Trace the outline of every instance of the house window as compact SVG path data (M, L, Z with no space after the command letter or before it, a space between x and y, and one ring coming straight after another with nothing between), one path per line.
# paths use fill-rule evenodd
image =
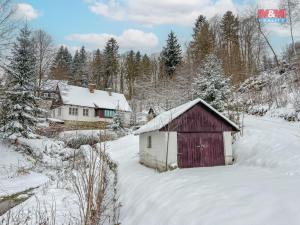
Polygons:
M115 111L113 110L104 110L104 117L109 118L110 118L114 117L115 113Z
M89 114L89 109L83 109L83 116L87 116L88 118Z
M61 116L61 110L62 112L61 108L58 108L58 116Z
M147 148L152 148L152 138L153 137L149 136L147 138Z
M69 115L72 115L77 116L78 114L78 108L74 108L70 107L69 110Z
M98 110L94 109L96 110L93 112L95 112L94 116L97 117L99 116Z

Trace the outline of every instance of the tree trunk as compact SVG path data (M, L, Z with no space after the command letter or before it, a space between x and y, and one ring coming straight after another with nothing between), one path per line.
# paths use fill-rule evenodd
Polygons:
M297 55L295 45L293 31L293 23L292 19L291 10L290 0L288 0L288 11L289 19L290 29L290 33L292 41L292 45L294 56L296 56Z
M258 23L258 27L260 32L264 38L266 42L271 50L274 56L277 67L279 67L279 62L276 54L271 44L266 36L263 31L261 27L261 25L259 21Z

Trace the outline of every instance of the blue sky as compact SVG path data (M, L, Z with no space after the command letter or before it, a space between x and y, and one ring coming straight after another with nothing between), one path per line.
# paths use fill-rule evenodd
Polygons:
M276 8L276 0L261 0L257 2L253 0L147 0L24 0L18 1L19 15L28 21L32 28L36 29L41 28L51 34L54 40L57 45L64 44L68 46L73 51L82 45L91 50L98 48L102 49L107 39L112 36L116 38L119 42L121 51L126 51L129 49L140 50L147 53L154 53L160 51L170 30L175 32L183 45L190 40L194 21L197 16L201 13L209 17L217 13L221 14L228 10L236 12L241 11L243 7L259 4L267 8ZM268 27L271 39L278 52L289 42L288 32L281 26L271 25Z

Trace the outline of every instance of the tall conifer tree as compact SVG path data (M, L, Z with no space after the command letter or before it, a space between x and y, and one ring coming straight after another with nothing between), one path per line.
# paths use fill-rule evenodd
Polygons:
M27 25L21 29L16 41L14 44L12 51L12 56L10 59L10 63L6 70L7 76L7 81L6 85L7 89L4 94L4 100L3 105L5 105L6 110L1 124L4 125L1 129L4 138L14 138L20 136L29 138L34 136L36 123L37 123L37 114L41 111L38 107L37 102L37 97L35 97L35 84L36 80L35 77L36 59L34 53L33 43L31 39L31 33Z
M178 65L180 64L182 57L181 53L182 53L180 44L174 32L172 31L171 31L168 36L167 43L166 45L163 49L162 54L161 52L162 59L165 65L165 71L168 76L171 77L173 76L175 72Z
M199 72L197 76L194 80L193 87L193 93L195 97L198 97L204 100L213 106L213 107L222 112L225 108L225 101L228 96L229 92L229 79L225 75L222 66L221 62L215 54L210 54L204 59L204 63Z

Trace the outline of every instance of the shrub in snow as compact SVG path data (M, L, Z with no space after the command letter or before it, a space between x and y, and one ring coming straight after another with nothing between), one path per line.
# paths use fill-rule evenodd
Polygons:
M91 136L87 136L81 135L76 137L70 138L65 140L66 145L71 148L77 149L81 147L80 146L84 145L88 145L92 146L99 142L101 142L100 141L99 137Z
M87 165L82 165L74 172L73 181L74 191L78 198L78 202L80 213L80 219L79 224L98 225L102 224L113 225L121 224L119 220L119 212L121 205L118 199L117 189L118 179L118 169L117 165L106 152L105 144L97 144L94 148L87 146L82 146L81 149L84 153Z
M20 34L16 41L12 50L12 55L9 66L6 69L7 79L6 84L7 90L4 94L4 100L2 104L6 107L3 113L1 130L4 138L14 138L20 136L30 138L34 137L35 129L37 122L37 114L41 112L37 104L37 99L34 94L35 86L35 65L36 59L34 55L34 50L30 35L31 33L27 26L21 29Z
M123 127L123 120L120 112L118 111L116 111L114 117L113 116L113 121L111 125L110 123L110 128L113 130L121 130Z
M199 72L193 83L193 88L192 90L195 97L199 97L207 102L219 111L224 111L225 107L225 101L228 95L230 90L229 83L229 79L225 77L224 71L223 71L221 62L215 54L210 54L204 59L204 63Z

